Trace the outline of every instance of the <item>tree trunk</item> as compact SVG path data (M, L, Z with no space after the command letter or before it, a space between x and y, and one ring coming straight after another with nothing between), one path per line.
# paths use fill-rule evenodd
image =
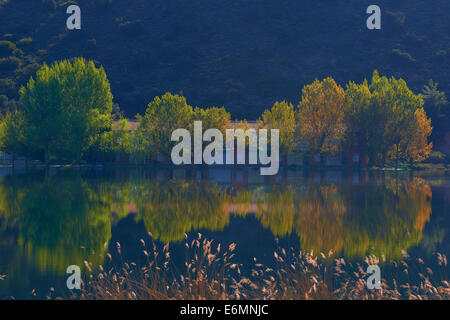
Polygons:
M396 171L398 170L398 166L399 154L399 148L397 144L396 148L396 152L395 167Z
M326 155L322 153L320 153L320 167L323 168L326 166Z

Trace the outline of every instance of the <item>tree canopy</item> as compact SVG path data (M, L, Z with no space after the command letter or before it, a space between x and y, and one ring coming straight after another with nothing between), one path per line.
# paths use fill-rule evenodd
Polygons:
M191 121L192 119L193 110L192 106L188 105L185 97L175 94L167 93L160 97L155 97L153 101L149 103L145 113L141 120L140 128L144 133L153 152L166 156L170 155L171 135L173 131L179 128L184 128L189 129L192 125Z
M87 61L82 58L78 58L71 61L67 60L55 63L49 67L45 63L37 73L35 78L31 78L26 86L20 89L22 108L20 112L23 119L22 129L25 144L32 154L41 154L45 161L52 157L59 159L72 160L79 160L92 142L94 137L103 129L110 127L113 95L110 90L110 85L103 67L97 68L92 61Z
M361 84L350 82L347 86L345 94L345 122L347 129L346 142L348 146L354 145L358 147L362 153L367 154L373 164L383 164L387 161L395 160L397 164L398 160L415 161L421 161L426 159L431 151L432 144L427 142L432 130L431 123L424 110L422 97L413 93L403 79L388 78L381 75L375 70L370 85L366 80Z
M280 148L281 152L286 153L290 153L299 142L295 135L296 127L296 122L294 108L292 104L285 101L280 102L276 102L270 110L265 110L264 112L258 121L260 127L270 129L280 129Z
M214 128L219 129L223 134L229 126L231 121L231 117L230 113L226 111L225 107L212 107L204 109L203 108L195 107L193 111L193 116L194 120L198 120L202 121L202 126L203 130Z
M343 139L345 131L344 118L344 108L345 96L344 89L337 84L333 78L329 77L322 81L316 80L311 84L304 87L302 91L302 98L299 104L297 113L298 121L299 134L309 148L313 153L328 154L335 154L340 150L340 146Z
M410 139L412 132L421 128L426 130L419 135L425 135L425 139L420 139L423 143L414 147L422 154L421 158L427 158L431 147L426 140L431 132L431 128L429 122L425 121L426 114L419 115L423 110L423 100L421 96L413 93L408 87L406 83L403 79L380 77L377 71L375 71L369 88L372 95L373 107L376 111L373 117L374 123L370 126L373 126L376 133L371 139L372 149L374 153L373 157L383 164L388 160L397 160L403 159L407 160L408 156L408 149L413 141L417 143L420 140L414 140ZM424 121L419 125L417 121L420 119ZM416 117L416 115L416 110L420 110Z

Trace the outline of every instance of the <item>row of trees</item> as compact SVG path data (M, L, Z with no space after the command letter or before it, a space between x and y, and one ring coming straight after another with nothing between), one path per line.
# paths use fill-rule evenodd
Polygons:
M345 90L331 78L327 78L322 81L316 80L311 84L304 87L302 91L302 98L296 109L287 102L275 103L271 110L266 110L259 121L261 127L281 128L280 141L280 149L286 153L291 152L296 146L301 145L314 154L320 154L322 163L327 155L334 155L341 151L358 150L364 157L368 157L372 163L384 165L388 160L417 162L425 160L431 152L432 144L427 141L432 131L431 120L427 117L423 107L424 102L421 95L414 94L407 86L406 82L401 79L382 77L375 70L370 85L367 80L360 84L353 82L348 83Z
M217 128L223 131L230 127L231 115L222 107L203 108L189 106L184 97L168 93L150 102L144 116L138 116L139 124L137 130L129 130L129 124L125 118L113 123L112 106L114 101L104 69L82 59L70 61L57 62L50 67L45 64L20 92L22 106L21 110L6 114L0 124L0 147L9 154L35 159L77 161L81 159L106 161L116 159L118 155L140 159L144 159L158 155L168 157L171 147L171 133L178 128L192 128L194 120L203 120L203 129ZM328 156L344 151L357 150L373 164L383 165L390 160L423 161L430 153L433 145L427 141L432 132L431 121L425 113L423 95L412 93L404 80L380 76L376 70L370 82L359 83L349 82L344 89L331 78L327 78L322 81L317 80L303 88L301 100L296 107L287 102L276 102L271 109L264 112L258 121L259 127L280 129L280 150L285 156L297 147L312 154L320 154L322 161ZM244 120L234 126L246 129L249 124Z
M137 130L129 130L129 123L125 118L114 122L113 107L113 97L110 89L110 85L103 68L97 68L92 61L81 59L73 59L54 63L51 67L44 65L37 73L35 79L31 78L26 87L20 89L22 108L6 114L0 121L0 149L16 157L25 157L31 159L52 160L76 162L82 159L106 161L114 160L119 156L127 157L132 156L136 159L144 159L158 155L167 156L169 152L171 134L174 129L191 127L194 119L203 121L204 128L218 128L224 131L230 124L231 115L223 108L214 107L206 109L189 106L184 97L168 93L161 97L157 97L149 104L144 117L138 115L139 125Z
M292 152L298 147L312 154L320 154L322 161L329 155L334 155L345 150L357 150L373 164L383 165L390 160L416 162L425 160L433 148L428 139L432 131L431 122L424 110L423 96L414 94L407 86L406 82L401 79L382 77L375 70L370 84L365 80L361 85L350 81L345 90L331 78L327 78L322 81L317 80L303 88L301 100L296 108L286 101L275 103L270 110L266 110L258 120L259 128L280 129L280 149L284 156ZM223 131L230 126L230 114L223 108L200 109L189 106L184 97L168 93L161 97L157 97L150 103L144 116L140 120L140 126L136 133L148 143L148 151L166 156L170 155L170 135L176 128L191 128L194 120L202 120L204 129L217 128ZM249 127L245 120L234 125L245 130Z

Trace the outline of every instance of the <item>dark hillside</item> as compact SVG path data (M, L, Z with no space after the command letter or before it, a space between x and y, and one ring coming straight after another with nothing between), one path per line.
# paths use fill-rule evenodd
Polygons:
M276 100L285 99L298 103L302 86L315 80L331 75L342 85L349 80L361 81L376 68L384 75L403 77L414 91L420 91L430 78L440 83L440 88L450 94L450 0L423 1L419 0L390 1L380 0L376 2L382 9L382 31L369 31L366 27L366 8L374 1L358 0L337 0L321 1L299 0L132 0L116 0L76 1L82 9L82 31L65 31L66 8L70 2L43 0L0 0L0 40L12 41L0 46L0 93L4 107L14 105L18 89L36 70L41 63L80 55L95 60L104 66L111 82L115 100L128 116L144 112L147 103L155 96L168 91L185 94L190 104L204 106L223 105L237 118L255 119Z

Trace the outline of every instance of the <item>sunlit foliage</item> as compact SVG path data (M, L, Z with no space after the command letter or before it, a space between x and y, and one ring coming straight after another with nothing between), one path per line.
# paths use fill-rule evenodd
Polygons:
M370 84L366 81L359 85L351 82L347 85L345 109L345 121L347 129L347 146L357 145L363 154L367 154L373 164L385 165L387 161L395 160L396 164L401 160L416 162L425 160L431 151L432 144L427 142L432 130L431 124L423 109L423 101L421 95L414 94L403 79L382 77L375 70Z
M56 62L49 67L45 63L38 71L35 77L30 79L26 86L20 89L22 107L20 113L12 115L8 125L14 126L7 135L12 141L6 145L5 151L23 156L31 156L48 160L52 158L71 161L80 159L101 129L107 128L111 125L112 97L109 83L103 68L97 68L93 62L79 58L72 61L67 60ZM23 144L27 147L25 152L18 147Z
M316 79L313 83L304 87L302 91L302 98L299 104L297 113L299 136L313 154L318 153L322 156L329 154L333 155L340 151L341 144L344 138L345 131L344 118L345 93L343 88L336 84L335 80L330 77L320 81Z
M270 110L265 110L258 122L260 128L272 129L276 129L280 130L279 142L280 150L285 155L291 152L300 141L295 137L296 129L296 125L295 114L293 105L285 101L281 102L276 102Z

